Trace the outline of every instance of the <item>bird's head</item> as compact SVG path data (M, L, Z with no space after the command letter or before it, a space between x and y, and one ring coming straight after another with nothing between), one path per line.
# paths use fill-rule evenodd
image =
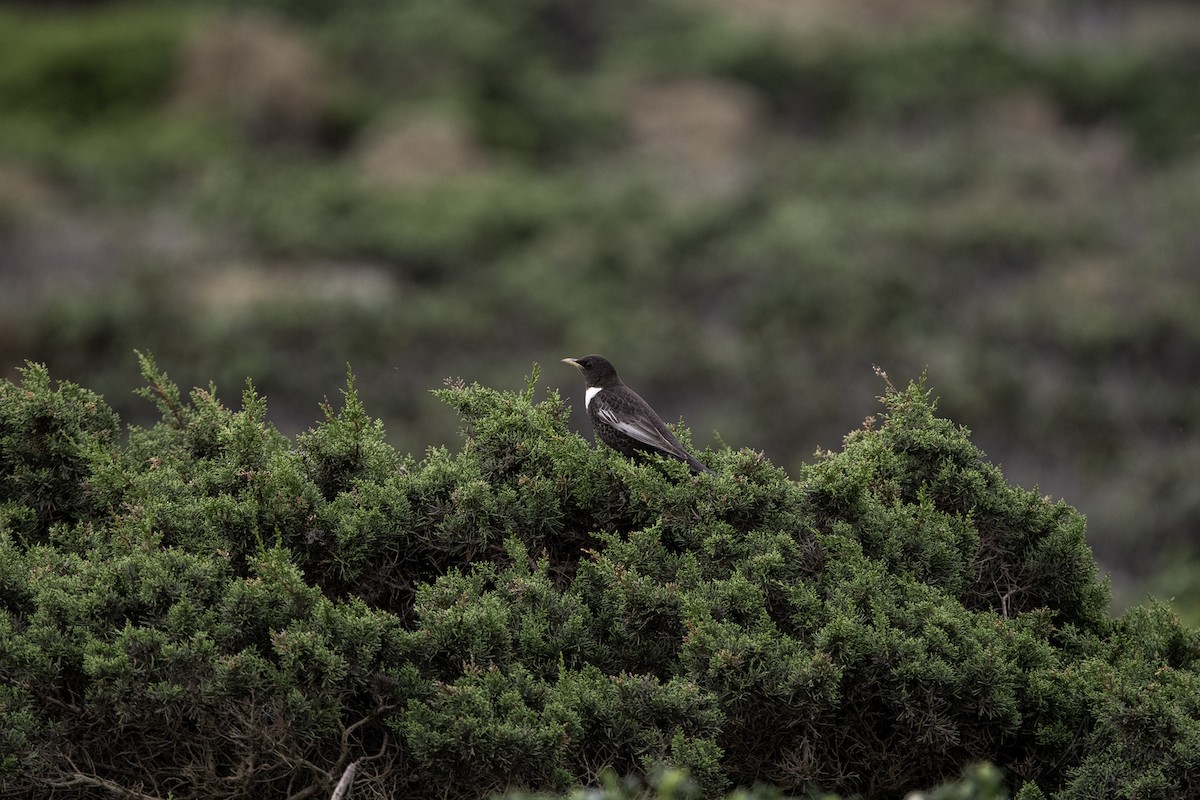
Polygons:
M580 370L587 386L591 387L606 388L619 384L620 380L614 366L604 357L597 355L590 355L578 358L562 358L563 363L568 363Z

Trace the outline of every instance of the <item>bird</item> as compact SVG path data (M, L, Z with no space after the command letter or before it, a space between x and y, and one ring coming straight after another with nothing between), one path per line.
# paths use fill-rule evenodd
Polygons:
M709 468L685 450L676 437L646 401L621 381L613 364L601 355L590 355L577 358L565 358L561 361L580 369L586 385L585 403L592 426L598 438L606 445L627 456L638 454L661 454L686 463L692 472L713 474Z

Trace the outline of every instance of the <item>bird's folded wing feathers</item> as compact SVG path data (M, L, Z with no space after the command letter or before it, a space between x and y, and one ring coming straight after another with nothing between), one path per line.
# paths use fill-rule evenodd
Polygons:
M605 408L597 410L597 415L600 420L634 439L657 449L673 453L685 458L686 454L681 445L667 431L665 434L647 421L641 419L633 420L618 417L612 410Z

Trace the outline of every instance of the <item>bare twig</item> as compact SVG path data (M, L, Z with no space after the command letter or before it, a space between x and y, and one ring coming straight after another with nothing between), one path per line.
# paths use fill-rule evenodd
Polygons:
M877 365L873 365L873 370L877 376L881 378L885 383L890 394L894 394L898 392L892 383L887 373L882 368Z
M68 779L52 782L57 787L64 788L74 786L89 786L103 789L116 796L133 800L163 800L157 796L146 794L120 785L112 781L93 775L87 775L77 770L70 774Z
M338 782L331 796L331 800L344 800L350 789L359 763L357 760L350 763L346 768Z

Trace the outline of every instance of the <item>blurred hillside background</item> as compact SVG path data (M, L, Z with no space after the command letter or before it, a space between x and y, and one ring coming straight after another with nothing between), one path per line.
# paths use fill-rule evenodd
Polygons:
M0 3L0 366L10 379L26 358L47 363L53 376L100 391L128 422L151 420L154 410L132 393L139 384L134 348L149 351L182 386L215 384L235 407L247 376L267 396L273 423L291 435L320 419L322 398L337 402L349 362L368 410L384 420L394 445L411 452L456 441L455 416L428 394L448 376L514 389L539 361L542 385L563 389L584 432L580 378L558 358L600 351L669 419L684 418L697 445L757 448L793 472L878 410L877 363L899 384L927 370L942 413L965 425L1011 481L1074 504L1089 516L1089 537L1122 605L1157 593L1199 621L1200 445L1200 2L877 0L523 0L56 2Z

